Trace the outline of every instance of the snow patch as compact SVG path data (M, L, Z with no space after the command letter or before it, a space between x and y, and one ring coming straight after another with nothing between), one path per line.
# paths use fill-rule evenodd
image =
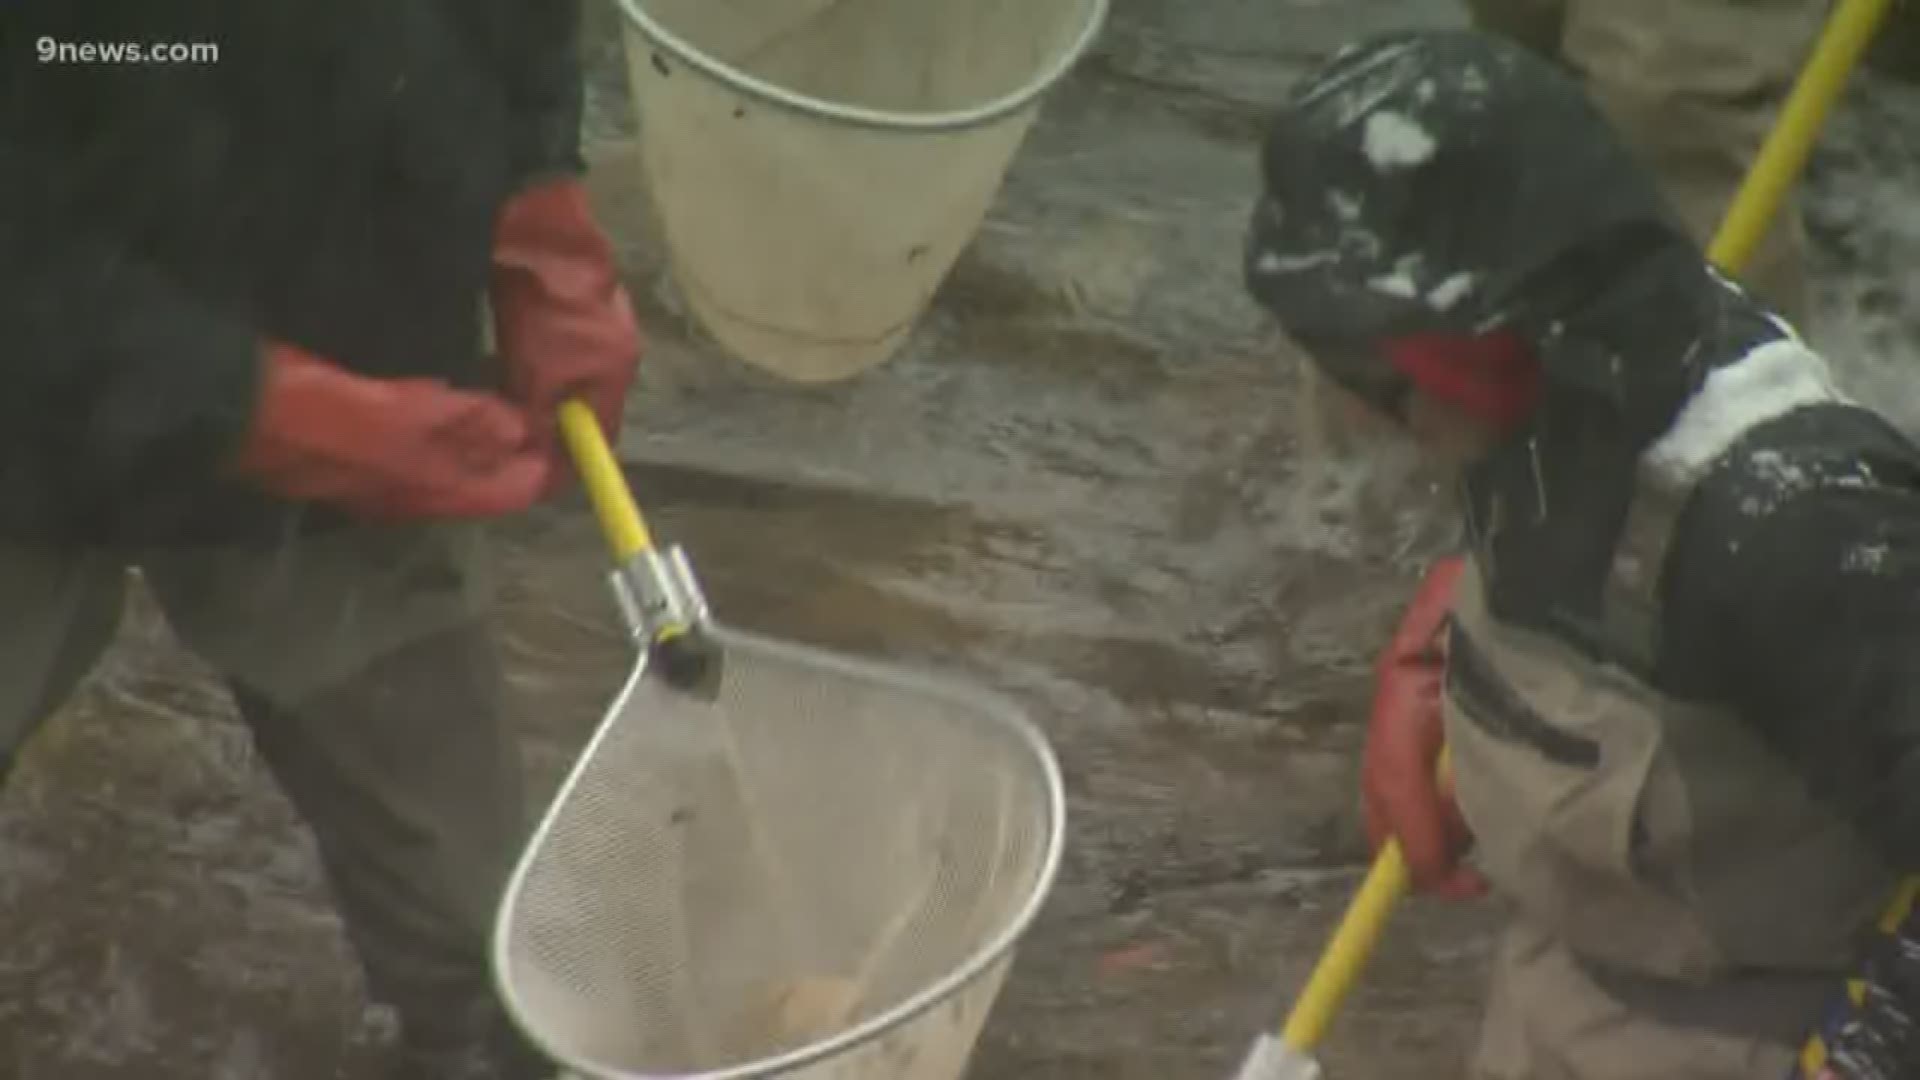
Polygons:
M1749 454L1742 463L1748 477L1755 485L1753 490L1743 496L1739 508L1744 515L1755 517L1764 516L1772 513L1797 493L1815 488L1864 489L1873 479L1863 463L1793 463L1778 450L1762 449Z
M1840 400L1825 360L1800 342L1789 339L1773 341L1757 347L1738 360L1710 373L1701 389L1687 402L1674 424L1641 458L1657 479L1679 488L1695 482L1740 436L1757 425L1809 405Z
M1740 504L1741 513L1750 517L1761 517L1772 513L1791 496L1811 486L1808 470L1804 466L1790 462L1778 450L1764 449L1753 452L1744 463L1750 477L1760 485L1757 491L1744 495Z
M1415 300L1420 297L1419 279L1423 276L1422 271L1425 260L1421 252L1412 252L1395 259L1393 271L1368 279L1367 286L1375 292L1400 299Z
M1364 150L1374 167L1382 172L1417 166L1432 157L1437 145L1425 129L1408 117L1390 110L1381 110L1368 116L1364 132Z
M1774 489L1783 491L1803 489L1809 485L1809 474L1807 469L1801 465L1789 462L1781 451L1770 449L1764 449L1753 452L1748 460L1753 475Z
M1338 257L1335 252L1325 251L1286 256L1270 251L1262 253L1256 260L1255 271L1263 275L1274 275L1298 272L1311 269L1337 261Z
M1885 542L1856 544L1843 555L1842 568L1844 572L1872 574L1880 572L1890 548Z
M1397 270L1393 273L1374 277L1368 281L1369 288L1376 292L1402 299L1414 299L1418 294L1418 289L1411 275L1404 270Z
M1477 284L1476 276L1466 272L1457 272L1436 285L1428 294L1427 299L1429 305L1437 311L1445 312L1452 309L1473 292Z
M1359 219L1361 211L1361 203L1359 199L1346 192L1335 191L1329 193L1328 198L1329 204L1337 216L1344 222L1353 222Z

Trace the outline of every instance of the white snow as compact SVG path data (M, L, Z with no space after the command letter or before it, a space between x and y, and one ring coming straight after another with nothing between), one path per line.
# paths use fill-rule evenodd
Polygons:
M1368 115L1364 132L1364 151L1377 170L1386 171L1417 166L1430 158L1436 149L1436 143L1426 130L1409 118L1393 110L1381 110Z
M1778 340L1759 346L1733 363L1712 372L1698 392L1688 401L1670 429L1644 453L1642 461L1657 479L1679 488L1696 481L1742 434L1757 425L1808 405L1840 400L1825 359L1796 340Z
M1875 573L1880 570L1889 551L1888 544L1882 543L1859 543L1848 550L1843 557L1842 567L1843 571L1859 573Z
M1255 268L1258 273L1265 275L1274 275L1312 269L1336 261L1338 255L1330 250L1285 256L1269 251L1263 253L1256 259Z
M1477 283L1475 275L1465 272L1457 272L1443 280L1428 293L1427 302L1434 309L1442 312L1449 311L1473 292Z
M1742 464L1750 477L1759 484L1760 490L1743 498L1740 505L1741 513L1756 517L1771 514L1798 492L1814 488L1862 489L1872 481L1871 471L1861 462L1795 464L1789 461L1778 450L1762 449L1748 454Z
M1809 478L1806 469L1800 465L1788 462L1779 450L1763 449L1753 452L1747 459L1754 475L1776 490L1794 490L1807 486Z
M1375 292L1404 299L1414 299L1418 294L1418 289L1411 275L1404 270L1396 270L1395 272L1370 279L1367 285Z
M1361 212L1361 204L1358 198L1348 193L1339 191L1333 191L1328 194L1329 204L1336 214L1342 221L1351 222L1358 220Z

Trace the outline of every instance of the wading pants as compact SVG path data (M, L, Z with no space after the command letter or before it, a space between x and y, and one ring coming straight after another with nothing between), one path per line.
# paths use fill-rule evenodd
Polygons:
M315 836L340 913L364 964L373 996L400 1013L408 1052L421 1055L426 1075L513 1080L540 1075L505 1023L493 998L485 950L496 899L522 841L524 811L519 758L503 716L499 664L482 621L488 590L478 534L460 528L353 529L278 545L82 553L0 544L0 755L13 750L65 700L111 640L122 613L128 565L138 565L180 639L223 674L266 764Z

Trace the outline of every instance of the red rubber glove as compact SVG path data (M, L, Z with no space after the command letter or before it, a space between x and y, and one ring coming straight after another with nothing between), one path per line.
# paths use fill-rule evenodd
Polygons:
M1487 882L1459 860L1472 841L1449 784L1444 791L1435 774L1444 742L1441 699L1445 666L1445 618L1464 562L1455 557L1440 560L1428 571L1389 645L1376 662L1376 686L1362 766L1362 785L1368 831L1376 852L1390 834L1400 842L1415 889L1458 900L1485 894Z
M493 516L520 511L534 504L550 479L550 459L531 444L527 421L505 399L456 390L434 379L384 380L362 377L289 345L274 343L265 349L263 386L250 435L234 463L240 472L283 498L331 504L364 517L398 519Z
M567 475L565 452L555 435L557 407L567 398L578 396L595 412L610 442L621 429L626 398L643 349L638 325L616 267L610 243L593 218L584 188L574 179L562 179L524 190L506 204L496 224L489 289L498 346L506 368L509 392L528 412L535 442L554 458L556 483Z

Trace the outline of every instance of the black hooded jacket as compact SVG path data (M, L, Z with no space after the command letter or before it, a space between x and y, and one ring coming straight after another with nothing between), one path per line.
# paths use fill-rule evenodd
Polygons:
M442 377L470 387L490 382L478 356L478 311L495 213L508 193L535 177L579 168L578 0L13 0L0 6L0 351L0 539L112 542L220 539L272 525L277 511L265 500L213 479L241 438L254 403L259 340L286 339L368 375ZM170 57L129 57L128 48L176 47Z
M1887 421L1833 393L1813 355L1782 382L1753 377L1793 339L1791 329L1711 269L1575 82L1525 51L1474 32L1392 34L1348 51L1296 88L1264 147L1265 192L1253 214L1245 268L1249 290L1335 379L1365 393L1396 377L1377 347L1384 338L1431 331L1517 331L1531 346L1543 369L1542 399L1522 428L1467 473L1462 496L1494 615L1612 659L1600 615L1601 592L1645 463L1692 405L1690 430L1728 433L1702 466L1680 515L1661 575L1656 650L1641 674L1666 693L1731 708L1804 771L1811 787L1852 818L1899 866L1920 867L1920 450Z

